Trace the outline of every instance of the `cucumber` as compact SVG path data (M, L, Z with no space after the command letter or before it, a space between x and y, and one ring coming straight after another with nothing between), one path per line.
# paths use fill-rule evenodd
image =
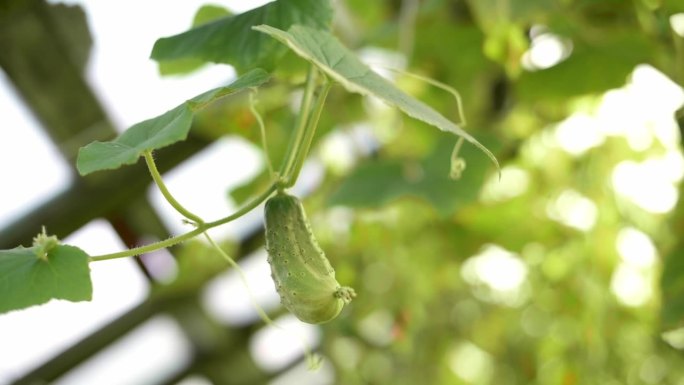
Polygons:
M347 287L341 287L335 278L335 272L315 239L301 202L294 196L281 192L268 199L265 205L265 224L266 246L274 284L284 306L299 319L304 322L315 324L327 322L335 318L346 304L350 302L355 295L354 289Z

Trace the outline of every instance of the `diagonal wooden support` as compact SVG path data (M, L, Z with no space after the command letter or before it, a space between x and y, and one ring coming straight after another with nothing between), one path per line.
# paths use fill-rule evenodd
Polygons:
M76 158L78 147L91 141L113 138L116 133L93 92L82 75L90 49L91 41L84 13L80 7L61 5L50 6L43 1L30 0L0 9L0 65L12 82L17 91L31 109L53 141L59 148L68 163L73 165Z

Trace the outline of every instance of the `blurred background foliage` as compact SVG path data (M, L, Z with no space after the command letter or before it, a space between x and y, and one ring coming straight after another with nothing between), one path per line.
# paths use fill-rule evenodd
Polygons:
M684 166L680 142L684 119L684 2L673 0L405 0L369 1L335 1L334 32L367 62L402 69L438 80L457 89L463 101L467 130L496 154L502 167L500 176L484 154L466 144L460 152L467 166L460 180L449 179L449 160L455 139L369 99L333 87L320 123L311 158L323 171L304 200L314 231L343 284L355 287L359 297L334 321L320 327L320 350L332 375L324 382L340 384L561 384L684 384L684 246L679 237L684 228L684 208L678 203ZM294 119L289 91L303 83L303 62L287 53L279 63L275 81L257 96L264 115L272 160L281 160ZM222 266L199 241L174 250L180 268L175 282L159 284L152 296L176 298L202 287ZM230 100L210 107L198 117L194 136L210 141L237 134L259 146L258 127L244 104ZM258 323L235 331L248 336L230 348L234 354L194 367L194 371L221 384L229 367L247 371L247 341L263 326ZM455 121L462 121L453 96L408 76L387 72L402 88ZM265 170L244 185L227 192L227 199L243 203L266 183ZM187 63L169 71L191 70L198 63Z
M494 151L502 165L501 178L483 155L469 146L462 151L468 167L458 182L448 178L448 161L453 139L400 114L336 89L322 120L318 154L327 168L322 185L305 201L317 234L342 281L355 287L361 295L339 319L323 328L322 348L336 368L336 384L683 384L681 333L672 332L684 322L684 282L679 239L678 185L684 171L680 145L682 90L684 67L681 30L677 35L672 15L684 10L678 1L395 1L373 2L351 0L337 3L337 34L364 57L430 77L457 88L464 102L468 130ZM458 122L455 100L442 91L398 74L395 79L402 87ZM378 142L370 149L355 144L365 133ZM268 117L269 124L282 118Z

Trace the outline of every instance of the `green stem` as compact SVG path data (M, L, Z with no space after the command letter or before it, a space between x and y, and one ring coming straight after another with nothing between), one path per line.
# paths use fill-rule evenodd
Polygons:
M207 229L206 224L205 226L201 226L187 233L161 241L143 246L130 249L119 252L97 256L93 256L90 258L90 262L94 262L120 258L130 257L147 253L160 249L169 247L189 239L200 234Z
M277 181L274 181L269 187L258 196L246 204L236 212L224 218L211 222L205 223L201 223L193 230L187 233L158 242L143 246L119 252L91 257L89 261L93 262L128 257L146 253L160 249L172 246L189 239L210 229L225 224L242 216L256 207L268 198L276 189Z
M276 190L278 183L277 179L271 183L268 188L255 198L250 201L237 211L229 216L212 222L207 223L203 226L207 229L222 225L238 218L244 215L256 207L263 202Z
M307 126L307 122L311 108L312 100L316 85L316 70L312 64L308 71L305 89L296 123L294 136L293 136L289 146L280 170L280 176L289 184L291 174L296 161L297 156L300 150Z
M181 205L171 194L163 181L154 161L151 151L145 151L144 156L147 166L154 181L164 197L175 210L188 219L197 224L202 224L203 220L198 216L194 214Z
M290 175L286 178L287 185L285 186L290 187L295 184L305 160L308 154L318 123L320 117L329 91L332 86L332 82L326 81L326 82L321 91L316 98L315 105L307 124L303 137L302 142L297 154L295 162Z

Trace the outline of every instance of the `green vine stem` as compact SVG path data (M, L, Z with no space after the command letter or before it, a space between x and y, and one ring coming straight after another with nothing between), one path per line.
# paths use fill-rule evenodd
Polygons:
M296 182L304 162L308 154L325 102L330 89L332 87L332 83L326 79L326 81L321 91L316 98L314 109L309 117L299 150L296 156L295 162L290 175L287 176L287 187L291 187Z
M147 166L153 179L163 196L176 211L194 223L199 225L203 223L202 219L188 210L177 201L172 195L166 186L157 168L153 157L151 151L145 151L144 156Z
M135 256L175 245L203 233L209 229L228 223L244 215L255 208L269 197L277 189L278 181L273 181L269 187L234 213L226 217L212 222L204 223L199 223L197 227L193 230L178 236L169 238L165 240L139 247L119 252L91 257L89 261L93 262L121 258Z
M279 173L284 180L285 185L278 188L288 187L290 183L290 176L295 165L306 130L314 92L316 87L316 83L317 71L313 65L310 65L307 76L304 94L301 103L300 108L295 127L295 133L290 143Z

